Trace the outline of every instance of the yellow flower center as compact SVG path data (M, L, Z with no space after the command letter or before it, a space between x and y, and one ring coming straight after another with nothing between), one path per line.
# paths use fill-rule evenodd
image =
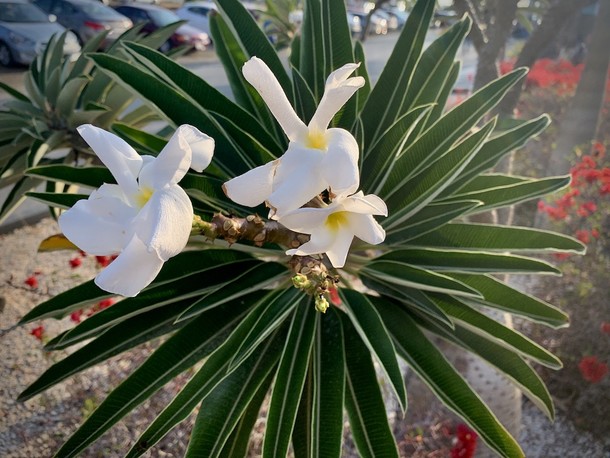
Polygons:
M328 145L326 137L325 132L317 131L309 131L308 135L305 143L308 148L323 150L327 149Z
M141 208L146 205L146 204L149 200L154 192L153 189L146 187L140 189L140 191L136 197L136 201L139 207Z
M347 223L347 211L338 211L340 212L331 213L327 218L325 223L329 230L333 232L337 232L341 227Z

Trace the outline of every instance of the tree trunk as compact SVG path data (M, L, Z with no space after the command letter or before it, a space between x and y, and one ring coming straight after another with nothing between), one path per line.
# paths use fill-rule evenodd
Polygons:
M557 36L559 32L563 29L580 9L593 3L596 0L558 0L553 3L544 15L540 24L532 33L524 45L515 63L515 68L526 66L531 67L540 55ZM500 103L498 110L501 117L505 117L512 116L514 110L517 104L523 88L523 84L519 85L515 85L507 94Z
M599 4L599 8L593 29L582 75L571 104L562 123L556 147L550 159L549 169L552 174L557 175L568 173L570 166L570 157L575 147L581 145L590 143L595 138L598 127L601 109L605 98L606 86L610 56L608 48L610 41L610 0L602 0Z

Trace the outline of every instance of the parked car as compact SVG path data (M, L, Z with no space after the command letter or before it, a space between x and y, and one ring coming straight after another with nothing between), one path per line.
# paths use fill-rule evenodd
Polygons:
M210 36L209 17L209 12L216 9L216 4L212 1L191 1L186 3L175 11L176 15L182 19L187 21L189 25L194 27L204 32Z
M175 13L162 7L148 4L137 4L133 3L128 5L115 6L116 11L126 16L135 24L144 22L145 24L142 31L147 34L167 25L177 22L182 20ZM198 29L187 24L182 24L164 44L160 49L162 52L166 52L174 48L185 45L190 46L196 50L203 51L211 43L208 34Z
M44 48L53 35L63 33L66 29L57 23L40 9L27 0L0 0L0 65L7 67L16 63L24 65L29 65ZM73 33L67 33L63 52L67 56L78 56L81 48L76 37Z
M383 35L387 34L388 30L388 22L386 18L376 12L371 16L371 25L369 26L368 33L371 34ZM365 26L366 22L367 15L364 11L358 10L349 10L348 14L358 17L362 28Z
M120 36L120 35L133 26L132 21L108 6L97 0L34 0L34 3L47 13L55 15L59 23L68 29L74 32L82 44L91 38L104 30L108 30L109 32L102 47L106 47Z

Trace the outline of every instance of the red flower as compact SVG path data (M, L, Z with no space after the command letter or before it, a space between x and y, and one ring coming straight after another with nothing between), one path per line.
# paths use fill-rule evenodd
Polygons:
M69 260L69 263L72 269L74 269L78 267L82 264L82 260L80 257L76 257Z
M44 333L44 326L41 325L31 330L30 334L40 341L44 340L43 339Z
M591 236L592 236L597 239L598 237L599 239L599 235L600 235L598 230L594 228L594 229L591 230Z
M610 322L602 322L602 323L600 327L601 332L606 334L610 335Z
M569 258L570 257L570 253L553 253L553 255L556 259L560 260L564 260Z
M97 264L101 267L106 267L111 263L113 259L109 256L95 256Z
M80 323L82 318L83 311L84 310L80 309L76 311L75 311L70 314L70 319L75 323Z
M582 242L582 243L587 244L590 242L590 238L589 233L587 230L577 230L575 236L576 234L576 238Z
M97 304L98 309L101 310L109 307L115 303L115 299L113 298L109 298L101 301Z
M26 279L24 283L34 289L38 287L38 280L34 274Z
M477 434L467 426L464 424L458 424L456 431L456 442L451 451L451 458L472 458L475 452L477 443Z
M591 383L597 383L605 377L609 370L607 363L600 362L596 356L588 356L582 358L578 366L582 376L585 380Z
M341 305L342 302L340 297L338 293L338 289L335 287L329 289L329 294L331 303L336 306Z

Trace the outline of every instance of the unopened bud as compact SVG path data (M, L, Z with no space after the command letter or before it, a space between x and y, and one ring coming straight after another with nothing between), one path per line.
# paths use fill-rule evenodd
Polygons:
M315 308L318 312L325 313L329 306L329 304L326 298L322 295L317 295L315 301Z
M311 283L307 276L299 273L292 277L292 282L295 287L299 289L305 290L311 287Z

